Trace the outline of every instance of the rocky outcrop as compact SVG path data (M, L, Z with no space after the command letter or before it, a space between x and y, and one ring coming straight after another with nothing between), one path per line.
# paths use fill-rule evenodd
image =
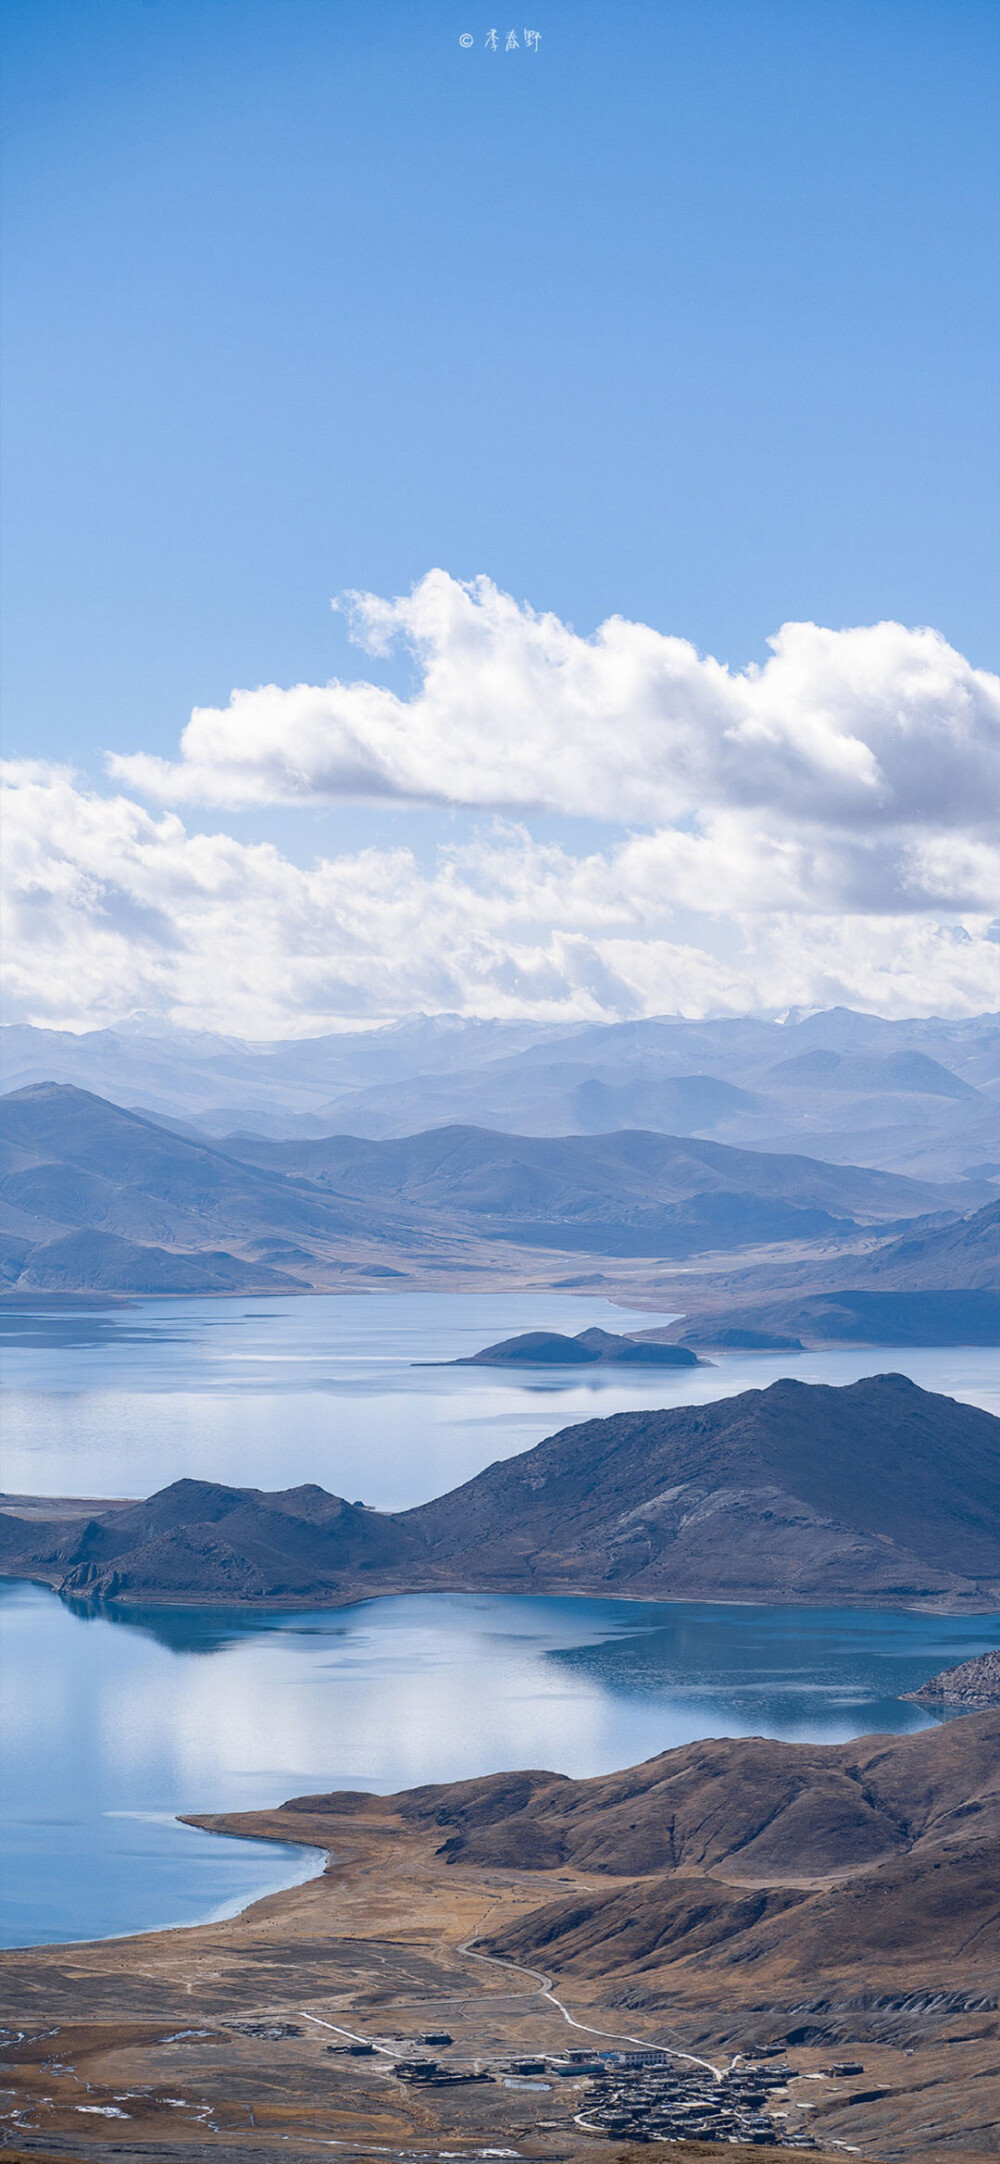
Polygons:
M1000 1706L1000 1649L986 1652L954 1667L938 1673L916 1691L906 1695L915 1702L932 1707L938 1706L970 1711L987 1707Z

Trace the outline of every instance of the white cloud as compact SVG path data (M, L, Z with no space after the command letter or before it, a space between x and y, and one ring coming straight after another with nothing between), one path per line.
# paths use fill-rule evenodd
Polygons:
M1000 679L976 670L936 632L888 623L836 632L803 622L782 627L765 666L734 673L683 640L615 617L585 640L554 616L519 606L484 577L463 585L439 570L429 573L405 598L349 597L357 642L380 654L401 643L415 657L420 683L410 699L365 681L234 691L227 709L196 708L174 763L141 754L111 759L114 777L156 799L236 806L363 797L501 809L542 809L650 826L737 810L768 817L772 833L816 828L865 836L914 829L985 831L1000 811Z
M678 1011L693 1015L841 1001L889 1013L968 1013L1000 1005L1000 951L989 922L1000 910L1000 681L974 669L936 633L889 623L841 632L787 624L764 667L736 673L647 627L613 618L591 639L515 603L482 578L467 587L433 571L404 600L353 597L354 635L376 653L402 640L417 661L418 686L407 700L367 682L235 692L228 708L195 711L174 764L139 754L110 762L117 778L148 797L245 805L360 796L481 808L485 831L422 867L408 848L374 848L300 868L271 845L187 832L173 809L154 815L131 797L85 794L68 774L40 763L10 770L6 852L8 981L14 1012L83 1027L138 1011L255 1037L320 1029L343 1017L379 1019L415 1009L563 1019ZM618 843L598 851L543 845L530 832L531 808L619 823ZM498 820L512 806L525 808L528 826Z
M893 1015L934 1011L958 1016L1000 1006L1000 947L989 937L989 914L1000 902L1000 866L986 844L968 836L927 835L922 850L871 835L775 835L748 811L721 811L698 829L626 836L617 847L581 856L536 841L523 827L497 827L422 870L408 849L374 849L300 868L269 844L244 845L225 833L192 836L172 810L155 816L127 797L84 793L67 772L38 763L9 769L5 823L6 967L10 1012L51 1025L93 1027L138 1012L251 1037L314 1032L344 1017L379 1018L414 1010L568 1019L662 1012L702 1014L842 1001Z

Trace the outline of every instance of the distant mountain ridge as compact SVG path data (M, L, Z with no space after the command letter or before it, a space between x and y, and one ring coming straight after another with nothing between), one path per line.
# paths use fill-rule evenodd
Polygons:
M490 1262L497 1248L684 1260L695 1254L791 1241L834 1240L873 1230L940 1222L989 1191L958 1182L944 1187L883 1172L632 1130L613 1135L537 1138L444 1128L386 1143L343 1135L299 1143L231 1139L225 1147L180 1134L71 1085L34 1084L0 1099L0 1275L13 1288L165 1291L299 1289L377 1270Z
M243 1130L283 1140L345 1131L370 1138L397 1137L432 1126L466 1125L541 1135L605 1132L628 1127L709 1137L737 1148L802 1151L830 1162L867 1164L931 1179L959 1177L968 1166L1000 1161L1000 1016L892 1021L842 1008L775 1019L736 1017L704 1022L659 1017L624 1023L504 1023L419 1015L378 1029L253 1045L196 1032L108 1030L79 1035L10 1024L0 1035L0 1053L8 1089L47 1079L74 1083L151 1116L187 1121L213 1137Z
M671 1334L694 1349L790 1349L803 1344L880 1344L892 1346L1000 1346L1000 1230L995 1221L984 1228L971 1221L975 1271L996 1283L967 1289L922 1287L919 1260L915 1258L911 1271L917 1282L913 1289L872 1289L862 1286L755 1303L720 1303L718 1316L703 1315L695 1322L684 1317ZM956 1275L962 1275L962 1253L951 1255L950 1266ZM981 1242L984 1230L991 1235L991 1249L985 1259Z
M9 1284L31 1287L167 1291L301 1289L302 1279L274 1267L270 1250L297 1245L305 1258L342 1249L360 1259L378 1251L379 1240L403 1230L388 1209L374 1237L367 1212L261 1168L237 1162L205 1142L183 1139L94 1095L65 1085L40 1084L0 1099L0 1266Z
M920 1389L899 1375L885 1375L838 1389L786 1380L707 1405L617 1415L562 1430L528 1452L499 1462L449 1494L401 1513L380 1513L309 1487L272 1494L185 1479L144 1501L47 1527L9 1511L0 1516L0 1567L9 1575L41 1578L70 1596L100 1601L167 1600L336 1603L378 1593L449 1589L618 1597L1000 1609L1000 1419Z
M737 1150L711 1141L630 1130L600 1136L528 1137L460 1127L434 1129L398 1140L373 1142L344 1134L298 1144L231 1138L227 1146L240 1160L275 1171L281 1169L344 1197L367 1198L399 1208L431 1206L458 1212L486 1238L505 1236L518 1244L614 1254L685 1256L711 1248L801 1238L806 1240L956 1206L971 1199L969 1187L936 1187L867 1168L832 1166L801 1156Z
M678 1322L670 1335L699 1348L799 1339L810 1344L863 1343L893 1345L1000 1345L1000 1202L996 1201L953 1225L918 1225L897 1238L872 1244L865 1253L838 1260L818 1259L808 1269L779 1267L769 1272L750 1267L739 1282L694 1294L697 1313Z

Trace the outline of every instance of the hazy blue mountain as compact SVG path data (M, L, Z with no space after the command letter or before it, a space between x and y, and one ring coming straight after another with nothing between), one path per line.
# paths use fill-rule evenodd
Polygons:
M852 1288L785 1298L758 1304L721 1307L717 1319L705 1315L697 1322L681 1324L678 1333L683 1342L703 1349L776 1349L833 1344L879 1344L889 1346L1000 1346L1000 1256L993 1263L996 1287L896 1290Z
M35 1084L0 1099L0 1267L8 1285L130 1290L239 1289L289 1283L337 1283L345 1270L358 1274L491 1260L495 1247L680 1259L712 1251L732 1253L762 1244L855 1238L862 1227L908 1232L919 1245L954 1217L956 1201L980 1198L969 1184L935 1185L872 1170L633 1130L611 1135L533 1138L468 1128L440 1129L385 1143L341 1135L314 1142L232 1141L222 1149L156 1124L71 1085Z
M869 1255L859 1276L860 1283L885 1289L945 1288L950 1286L1000 1288L1000 1198L970 1216L950 1226L918 1226Z
M144 1245L104 1232L80 1229L32 1249L23 1258L17 1282L20 1289L55 1291L101 1291L142 1294L256 1292L301 1289L301 1281L263 1262L235 1256L223 1250L204 1250L198 1253L169 1251L154 1245Z
M796 1338L807 1344L847 1342L895 1345L1000 1345L1000 1199L950 1224L916 1221L909 1229L846 1259L817 1259L811 1266L744 1271L740 1284L709 1286L694 1294L694 1318L676 1330L685 1341L706 1348Z
M63 1080L110 1098L179 1117L233 1107L311 1116L340 1094L413 1075L446 1073L523 1050L552 1029L543 1025L467 1020L459 1017L418 1015L372 1030L336 1032L322 1037L251 1043L198 1031L111 1029L76 1034L13 1023L0 1030L0 1071L8 1092L37 1081Z
M246 1044L201 1033L123 1029L76 1035L15 1025L0 1035L7 1087L48 1079L67 1080L151 1116L195 1126L213 1138L248 1131L275 1139L317 1137L336 1131L389 1139L439 1125L473 1125L531 1134L595 1133L625 1127L707 1136L739 1148L802 1151L835 1163L864 1163L929 1179L957 1178L969 1167L1000 1163L1000 1017L900 1022L838 1009L776 1020L742 1016L703 1023L661 1017L616 1024L522 1024L417 1016L378 1029L266 1044Z
M973 1192L960 1183L948 1188L866 1168L831 1166L807 1157L738 1150L711 1141L629 1130L612 1135L534 1138L456 1126L380 1143L340 1134L315 1142L271 1142L232 1138L227 1147L251 1163L298 1175L335 1194L403 1207L445 1207L474 1221L483 1237L638 1254L693 1252L702 1247L796 1238L813 1239L858 1224L885 1224L952 1207Z
M884 1054L840 1053L830 1049L815 1049L780 1062L769 1071L768 1081L780 1089L817 1088L849 1092L882 1093L893 1091L949 1098L977 1097L977 1091L970 1083L921 1051L910 1050Z
M298 1254L307 1266L377 1260L380 1241L400 1234L389 1209L373 1231L368 1211L294 1180L235 1160L69 1085L36 1084L0 1099L0 1265L9 1284L125 1290L250 1290L302 1283L274 1266Z

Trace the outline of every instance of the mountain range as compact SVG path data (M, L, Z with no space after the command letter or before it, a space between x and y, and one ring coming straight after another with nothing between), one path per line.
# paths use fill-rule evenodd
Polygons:
M707 1405L619 1414L562 1430L526 1453L498 1462L447 1495L401 1513L381 1513L310 1486L274 1493L182 1479L143 1502L111 1505L76 1519L18 1516L15 1504L0 1516L0 1569L90 1601L305 1602L328 1605L386 1592L452 1590L617 1597L980 1609L1000 1607L1000 1419L887 1374L839 1388L785 1380Z
M304 1286L447 1267L496 1269L525 1251L685 1261L712 1251L733 1255L776 1243L845 1245L856 1277L855 1250L900 1233L918 1241L946 1238L951 1283L963 1283L958 1257L975 1239L976 1219L957 1218L994 1193L988 1183L914 1181L891 1173L635 1130L595 1137L531 1138L468 1129L438 1129L392 1142L341 1135L302 1143L231 1137L225 1146L178 1133L71 1085L40 1082L0 1098L0 1271L7 1286L18 1290L207 1291L301 1290ZM991 1243L987 1239L975 1281L989 1283Z
M261 1045L150 1026L75 1034L16 1024L0 1033L0 1056L8 1089L47 1079L65 1081L213 1139L240 1130L279 1139L314 1138L335 1130L371 1138L399 1137L430 1126L473 1126L539 1135L601 1133L627 1128L702 1136L737 1147L806 1153L836 1163L863 1163L930 1179L995 1178L1000 1167L1000 1018L888 1020L844 1009L767 1019L749 1016L699 1023L664 1017L612 1024L487 1023L453 1016L413 1016L383 1028Z
M693 1309L668 1334L700 1349L861 1343L903 1345L1000 1345L1000 1204L997 1200L958 1222L914 1225L899 1236L870 1243L865 1251L842 1257L816 1255L784 1264L780 1259L688 1283L687 1300Z

